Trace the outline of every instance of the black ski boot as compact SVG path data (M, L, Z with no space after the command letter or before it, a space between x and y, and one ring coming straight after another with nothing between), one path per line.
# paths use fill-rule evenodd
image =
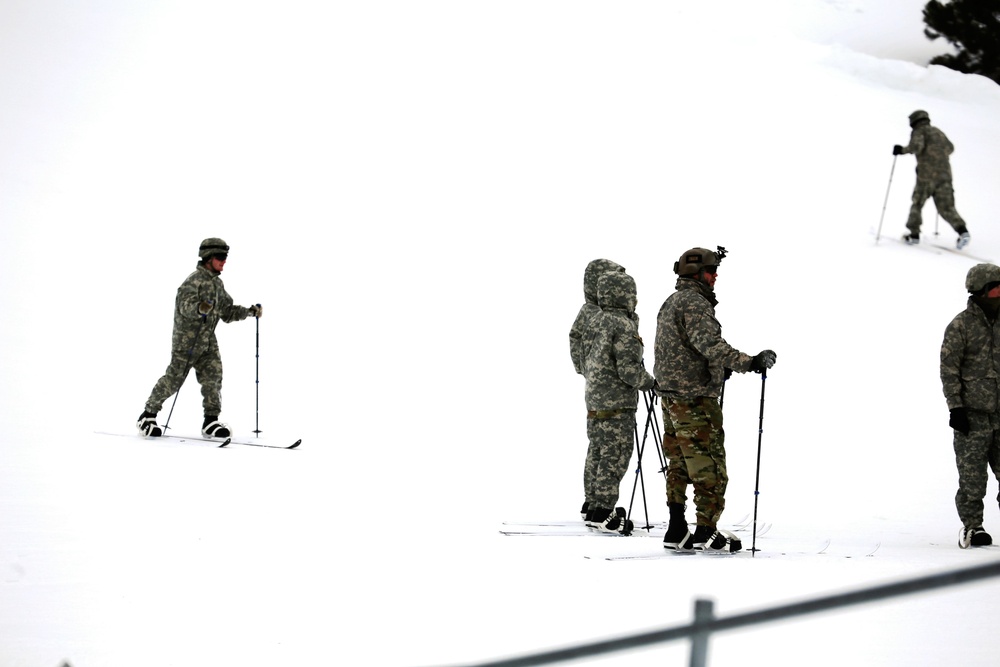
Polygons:
M664 539L664 548L672 550L683 550L687 551L692 549L693 545L692 537L684 516L685 505L678 503L668 503L669 517L669 524Z
M218 415L206 416L202 428L202 433L205 437L212 438L227 438L231 436L231 432L227 425L218 422Z
M742 550L742 544L740 540L735 538L731 533L724 534L715 527L711 526L698 525L692 539L693 543L693 549L697 551L713 552L718 553L734 553Z
M988 546L992 544L992 538L990 534L985 531L981 525L973 528L963 528L960 536L959 545L962 549L971 547Z
M603 532L619 533L623 535L630 535L633 529L633 522L627 519L625 508L618 507L613 510L600 508L593 511L591 526Z
M156 414L147 410L142 413L136 423L137 428L145 437L158 437L163 435L163 429L156 423Z

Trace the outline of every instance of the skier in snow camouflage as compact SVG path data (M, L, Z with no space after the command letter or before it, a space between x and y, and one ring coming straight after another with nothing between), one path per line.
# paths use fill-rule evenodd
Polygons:
M909 143L905 146L895 145L893 151L894 155L913 154L917 159L916 173L917 177L912 196L912 204L906 225L909 231L903 238L910 243L918 243L922 224L922 210L928 198L933 198L937 211L952 227L959 236L957 246L960 250L969 242L969 236L966 224L955 208L954 194L949 156L955 148L944 132L931 124L928 113L919 109L910 115L911 135Z
M952 320L946 328L940 354L940 376L949 413L949 424L954 430L953 442L959 478L959 486L955 499L958 514L963 526L958 545L964 548L992 544L992 537L983 529L984 507L983 500L987 492L988 466L1000 480L1000 344L1000 327L997 322L1000 305L1000 268L992 264L980 264L971 268L966 277L966 289L970 292L967 307Z
M586 353L585 345L592 322L601 311L597 295L597 283L601 275L608 272L625 272L624 267L608 259L600 258L591 261L584 270L584 288L585 302L579 311L569 333L570 352L575 371L584 376L584 364ZM590 451L597 451L591 444L588 448L588 456L584 468L584 493L585 499L581 508L581 515L586 521L591 508L588 499L588 490L594 487L593 475L597 464L590 461Z
M597 289L597 282L601 275L608 272L626 272L622 266L610 260L601 258L591 261L586 267L584 277L584 288L585 302L579 311L569 333L570 352L575 371L580 375L584 375L583 363L586 353L584 349L584 343L590 323L601 310L598 304Z
M176 292L170 362L164 374L156 383L136 426L147 436L162 435L162 430L156 423L155 419L165 400L178 391L192 367L201 386L204 415L203 433L210 437L226 437L230 435L228 428L217 421L221 410L222 363L215 330L220 320L227 323L246 319L250 314L259 317L263 314L260 306L245 307L236 305L225 289L220 277L228 257L229 246L220 238L204 239L199 248L199 262L194 272L189 275Z
M663 546L673 549L722 549L726 542L717 531L717 525L725 506L725 494L728 482L722 412L719 400L723 384L729 372L763 372L775 363L776 355L768 349L753 357L734 348L722 337L721 326L715 316L717 301L714 290L719 264L726 253L720 246L717 253L700 247L684 252L673 269L678 274L676 290L663 304L657 316L654 372L662 405L664 428L662 447L668 462L666 493L670 519ZM688 484L693 486L698 528L693 536L689 534L684 514Z
M638 319L635 313L637 294L634 280L625 272L613 271L600 275L597 284L597 298L601 311L593 320L585 341L586 354L584 366L590 447L588 451L585 476L585 490L588 507L588 523L605 529L627 532L624 508L616 507L621 482L628 468L636 425L635 415L638 401L638 391L652 389L655 380L645 369L643 362L643 344L638 332Z

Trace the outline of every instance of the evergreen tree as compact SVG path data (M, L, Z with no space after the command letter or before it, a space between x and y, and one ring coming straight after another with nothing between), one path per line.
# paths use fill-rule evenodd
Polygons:
M980 74L1000 83L1000 0L954 0L943 3L937 0L930 0L923 9L923 16L926 27L924 33L931 40L942 37L955 46L958 52L934 57L930 62L962 72Z

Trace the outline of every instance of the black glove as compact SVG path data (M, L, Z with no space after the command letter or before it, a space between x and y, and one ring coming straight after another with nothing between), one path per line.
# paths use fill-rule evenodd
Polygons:
M732 369L728 368L724 368L724 382L729 380L731 377L733 372Z
M970 428L968 416L968 409L963 407L950 410L949 426L958 432L964 435L968 435Z
M896 156L903 154L903 147L900 145L894 145L893 150L893 155Z
M750 370L757 373L761 373L774 365L776 361L776 353L770 350L763 350L754 357L751 363L749 371Z

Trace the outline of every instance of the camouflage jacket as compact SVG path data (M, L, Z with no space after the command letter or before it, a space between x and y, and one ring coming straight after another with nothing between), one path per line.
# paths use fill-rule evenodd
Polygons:
M643 367L643 344L638 332L638 323L634 314L635 300L635 281L625 273L612 272L602 275L599 281L598 300L602 310L594 319L586 340L587 353L584 363L584 373L587 381L586 402L587 410L635 410L638 402L638 390L647 390L653 387L654 379Z
M1000 322L990 322L981 307L970 297L967 308L956 316L946 328L940 354L940 374L944 393L949 410L960 407L995 413L1000 407Z
M912 130L909 144L902 149L903 153L914 154L917 160L917 177L919 181L932 182L950 181L952 177L949 156L954 151L954 147L943 131L927 123L921 123Z
M233 300L226 291L219 275L204 265L199 265L195 271L189 275L177 290L173 327L172 344L174 350L187 353L191 350L202 351L215 344L215 329L219 321L229 322L243 320L248 317L250 311L245 307L234 305ZM204 316L199 313L198 307L201 302L211 303L214 307Z
M678 278L676 290L663 304L658 314L654 351L655 359L654 370L660 395L679 398L718 397L721 393L725 367L737 372L748 372L752 357L730 346L722 337L720 324L715 316L716 299L713 290L701 281L688 278Z
M625 272L624 268L616 263L605 259L597 259L589 263L585 270L584 279L584 286L585 302L578 313L569 333L570 352L575 371L579 374L584 375L584 360L586 355L585 344L587 333L593 320L602 311L598 305L597 288L598 280L603 273L612 272Z

